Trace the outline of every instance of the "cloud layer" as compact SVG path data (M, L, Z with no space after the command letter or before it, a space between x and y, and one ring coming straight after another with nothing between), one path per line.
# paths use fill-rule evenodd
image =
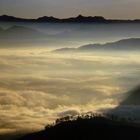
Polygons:
M0 52L0 133L7 133L15 131L31 131L41 129L43 129L46 124L54 121L57 117L61 117L67 115L75 115L81 113L92 111L99 111L99 110L112 108L118 105L120 101L122 101L125 96L125 92L140 82L138 77L140 68L139 65L140 63L138 54L133 55L129 54L82 54L77 55L66 54L68 55L60 54L52 54L48 53L43 50L30 49L8 50L5 49Z

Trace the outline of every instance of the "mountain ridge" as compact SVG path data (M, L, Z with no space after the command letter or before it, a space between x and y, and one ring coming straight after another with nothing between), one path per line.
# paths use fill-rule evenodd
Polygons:
M105 43L106 44L95 43L97 44L90 44L78 47L79 48L63 48L54 50L54 52L72 52L76 51L74 52L83 51L88 51L101 50L105 50L103 51L108 50L131 50L140 49L140 38L129 38L127 39L123 39L118 41Z
M64 18L62 19L51 16L43 16L38 18L32 19L22 18L6 15L1 15L0 18L0 22L43 22L58 23L140 23L140 19L129 20L128 18L128 20L112 19L107 19L101 16L87 16L79 15L76 17Z

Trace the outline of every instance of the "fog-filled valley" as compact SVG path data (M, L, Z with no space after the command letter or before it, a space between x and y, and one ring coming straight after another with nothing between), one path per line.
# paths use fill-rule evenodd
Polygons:
M19 133L26 133L43 129L48 123L51 123L60 117L63 117L67 115L76 115L88 112L96 112L101 113L110 111L121 116L131 116L138 124L140 121L140 103L137 99L138 94L130 96L131 91L137 87L139 87L140 81L139 74L140 76L140 24L59 24L37 23L4 23L0 23L0 121L0 135ZM67 51L57 52L56 50L64 48L72 48L77 49L81 47L93 46L98 44L107 48L109 42L109 49L98 50L91 49L88 51ZM110 49L113 46L117 46L121 39L122 40L118 47L114 49ZM126 38L130 45L125 42L125 47L123 46ZM129 101L123 103L128 97ZM121 46L125 48L121 51ZM134 101L131 102L131 97ZM135 99L137 103L135 105Z

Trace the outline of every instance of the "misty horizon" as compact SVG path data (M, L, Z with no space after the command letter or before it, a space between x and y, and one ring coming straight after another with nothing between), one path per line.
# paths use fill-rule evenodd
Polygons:
M88 113L115 115L119 117L124 121L128 119L140 129L140 102L139 98L140 86L140 21L139 13L140 5L140 0L120 0L116 1L110 0L73 0L69 1L63 0L28 0L23 1L15 0L0 0L0 14L4 13L0 17L0 140L14 140L20 136L30 133L44 130L47 124L53 124L59 118L69 116L79 116Z

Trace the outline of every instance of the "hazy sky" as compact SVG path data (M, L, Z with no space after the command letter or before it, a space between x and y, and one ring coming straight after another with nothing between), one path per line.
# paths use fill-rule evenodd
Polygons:
M78 14L89 15L93 15L91 16L97 15L101 15L107 18L121 18L128 19L140 18L140 0L0 0L0 15L5 14L17 16L21 17L32 18L46 15L49 16L53 16L61 18L73 16L77 16Z

